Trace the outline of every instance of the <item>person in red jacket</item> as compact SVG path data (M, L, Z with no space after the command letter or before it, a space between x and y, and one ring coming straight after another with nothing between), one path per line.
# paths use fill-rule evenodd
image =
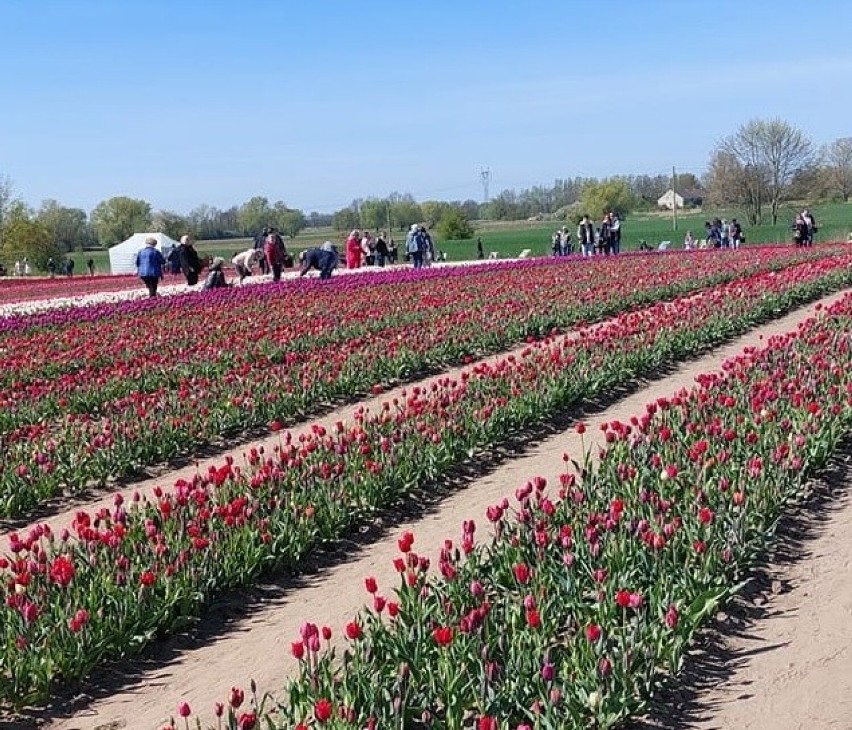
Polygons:
M362 250L360 232L357 230L353 230L347 239L346 244L346 256L347 268L352 269L360 268L361 264Z
M278 232L276 228L271 228L265 242L265 253L267 261L272 271L274 282L280 281L282 269L283 268L286 251L283 240Z

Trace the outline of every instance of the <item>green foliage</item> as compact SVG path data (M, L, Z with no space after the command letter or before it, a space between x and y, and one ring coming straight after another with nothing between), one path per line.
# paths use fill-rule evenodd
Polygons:
M437 231L439 236L444 240L464 240L473 238L475 232L469 221L465 217L460 210L454 209L450 209L445 211L437 225Z
M274 225L279 229L281 233L287 236L291 239L295 239L299 232L305 228L307 221L302 211L295 209L287 209L278 213L275 217L275 221Z
M57 260L64 258L63 251L54 240L48 228L40 222L18 217L6 226L0 257L6 262L27 258L36 269L45 270L49 258Z
M253 235L259 232L266 226L274 225L271 221L272 213L272 209L267 198L262 196L256 196L248 200L238 209L237 218L240 231L243 235Z
M583 213L592 217L595 221L600 220L606 212L615 212L623 219L634 207L634 198L627 180L614 178L598 182L589 182L584 186L581 197L581 201L583 208Z
M96 206L91 215L91 223L101 245L111 246L127 238L137 232L145 232L151 228L151 205L146 201L123 196L117 196L101 202Z
M351 208L344 208L334 213L333 220L333 225L336 231L350 231L356 228L360 225L359 220L359 216L357 212Z
M50 199L43 202L36 215L36 220L47 228L54 241L64 251L82 250L83 246L91 242L91 233L89 229L86 212L81 209L65 207L55 200Z

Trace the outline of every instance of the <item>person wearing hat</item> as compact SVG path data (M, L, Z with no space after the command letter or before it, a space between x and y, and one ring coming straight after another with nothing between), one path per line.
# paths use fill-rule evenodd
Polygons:
M305 250L300 255L301 268L300 273L300 277L305 276L310 269L317 269L320 273L319 280L327 280L331 278L332 272L338 264L339 259L337 251L335 247L331 241L326 241L321 247Z
M157 240L155 237L147 237L145 243L145 247L137 253L136 261L137 273L140 278L147 287L150 297L156 297L158 284L163 275L163 268L166 262L160 251L156 248Z
M203 286L203 290L207 290L219 288L225 288L228 286L223 269L224 259L221 257L214 257L210 266L209 271Z

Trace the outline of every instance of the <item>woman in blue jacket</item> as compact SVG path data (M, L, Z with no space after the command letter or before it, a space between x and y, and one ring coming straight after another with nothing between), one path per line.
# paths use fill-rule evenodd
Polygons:
M148 237L145 242L145 248L139 251L136 258L136 265L138 274L140 278L145 284L151 297L156 297L158 284L163 275L163 268L166 262L160 251L156 248L157 240L153 237Z

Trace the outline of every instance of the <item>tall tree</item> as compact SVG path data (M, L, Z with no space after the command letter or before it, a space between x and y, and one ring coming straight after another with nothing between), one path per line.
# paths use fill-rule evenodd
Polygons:
M49 258L59 259L65 254L55 241L46 226L37 221L22 217L15 217L6 228L6 232L0 252L0 256L6 261L13 261L27 258L34 267L39 270L45 271Z
M711 157L704 183L707 193L707 201L710 205L724 208L734 206L742 208L750 225L759 225L762 221L767 184L764 175L764 169L754 165L743 165L736 156L718 148Z
M753 120L739 127L736 132L723 140L717 148L732 155L747 173L752 182L760 181L765 187L765 198L770 207L773 225L777 223L779 207L787 197L791 184L798 174L813 162L813 145L802 131L785 121L776 118L769 120Z
M43 202L36 215L36 220L42 224L50 233L54 241L65 251L72 251L77 248L81 250L90 238L86 212L81 209L65 207L55 200L49 199Z
M266 226L274 225L272 221L272 210L268 198L261 196L255 196L244 203L238 210L238 219L240 231L242 235L254 235L261 231Z
M191 234L198 239L200 233L195 229L190 218L170 210L161 210L156 212L153 216L151 228L154 231L163 233L173 239L179 240L182 235L187 234Z
M583 208L583 213L592 216L594 220L600 220L605 213L610 212L616 213L623 218L633 209L635 200L627 180L620 178L613 178L599 182L588 182L583 189L581 200Z
M91 224L99 240L102 245L112 245L125 239L137 232L144 232L150 229L151 223L151 204L144 200L121 196L117 196L99 203L91 213Z
M831 192L839 196L847 203L852 195L852 137L838 138L823 148L822 153L822 159L826 174L826 181Z

